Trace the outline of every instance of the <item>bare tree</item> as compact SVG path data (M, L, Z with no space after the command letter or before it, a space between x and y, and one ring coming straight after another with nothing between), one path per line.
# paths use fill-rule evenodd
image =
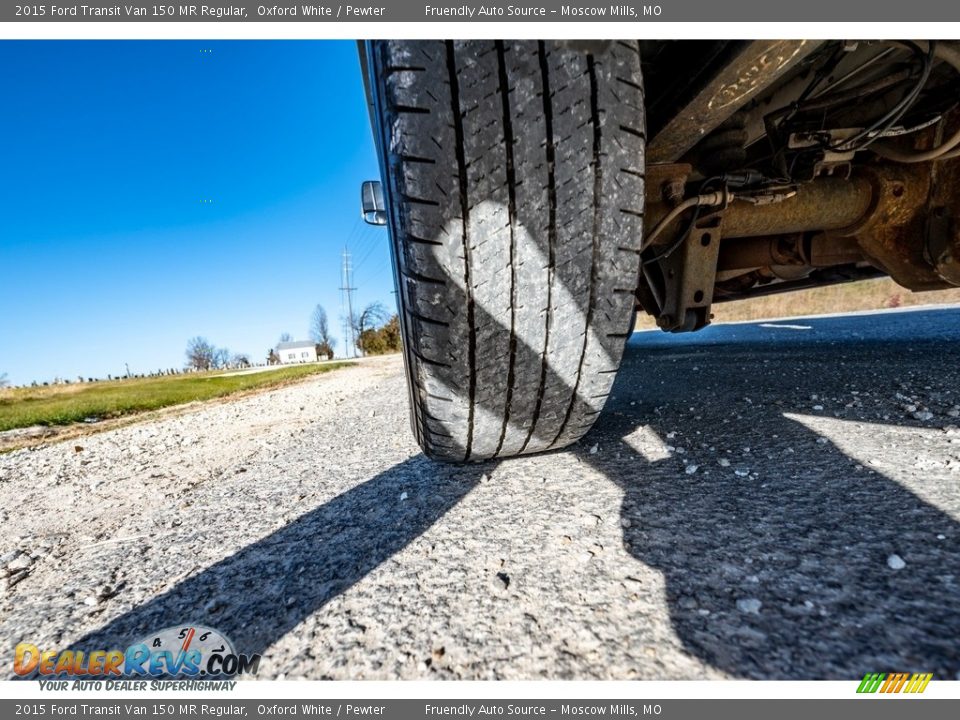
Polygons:
M225 348L215 348L214 350L212 366L217 369L221 369L229 367L231 355L229 349Z
M245 368L250 367L251 363L248 355L244 353L238 353L233 355L230 362L232 366L240 368Z
M311 316L309 333L311 338L315 343L320 344L332 345L334 340L330 334L329 329L327 314L324 308L318 304L315 307Z
M9 381L6 373L2 373L0 376L0 388L4 388L9 386Z
M293 336L287 332L282 332L279 338L278 344L283 343L289 342L293 341Z
M333 357L336 340L330 335L327 314L324 308L319 304L315 307L311 317L309 335L316 345L318 357L325 356L329 358Z
M207 370L213 367L216 353L216 349L205 337L197 336L189 339L186 352L187 360L187 367L198 370Z

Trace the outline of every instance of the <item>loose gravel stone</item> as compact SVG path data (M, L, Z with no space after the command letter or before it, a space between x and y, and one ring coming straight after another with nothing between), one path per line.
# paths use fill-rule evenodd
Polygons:
M35 563L32 557L25 553L21 553L12 560L7 563L6 567L7 571L11 573L30 568Z

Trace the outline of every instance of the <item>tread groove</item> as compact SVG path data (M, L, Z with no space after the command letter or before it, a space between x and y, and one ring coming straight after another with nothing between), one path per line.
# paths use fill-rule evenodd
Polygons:
M468 179L464 145L463 115L460 110L460 96L459 79L457 71L455 46L451 39L445 42L447 69L449 78L456 145L455 153L457 163L460 197L463 249L464 253L464 285L466 296L468 332L468 364L470 369L468 385L468 423L464 453L464 460L469 460L471 456L474 424L476 388L476 333L474 299L471 291L469 227L470 206L468 192Z
M542 89L542 98L546 138L545 151L547 170L548 223L547 227L548 249L547 303L545 315L545 330L538 390L529 431L519 451L523 454L535 432L541 414L546 385L548 366L547 357L553 313L553 302L552 291L555 275L556 218L557 202L556 180L555 176L556 150L553 126L553 112L548 63L545 42L538 41L538 50Z
M402 199L408 203L429 206L435 207L439 207L440 203L436 201L403 194Z
M449 367L451 365L425 357L420 351L412 347L411 348L411 352L422 362L431 365L439 367Z
M642 92L643 89L641 85L630 80L619 76L615 79L620 83L626 85L635 89Z
M430 277L417 272L402 268L401 271L401 275L406 278L419 282L430 284L434 284L446 286L446 280Z
M414 66L389 66L384 69L384 75L389 75L401 72L422 72L426 71L426 67Z
M447 322L438 320L425 316L420 313L409 310L406 310L407 314L411 317L421 322L428 324L445 327L449 327L451 325Z
M515 369L517 348L516 329L516 244L515 231L517 220L515 162L513 153L514 137L510 114L509 91L509 84L506 67L504 44L502 40L495 43L497 54L500 91L503 117L503 143L505 154L506 175L508 194L508 211L510 244L509 253L510 275L510 323L509 356L507 376L507 387L501 432L494 453L494 457L499 456L502 449L510 419L515 381Z
M425 108L413 106L401 105L393 105L392 109L397 113L416 114L430 114L431 112L430 108Z
M428 164L436 164L436 160L432 158L406 154L402 154L398 156L401 161L408 162Z
M406 240L414 244L419 244L433 246L444 246L444 243L440 241L426 239L407 234L406 236Z
M587 54L587 69L590 87L590 115L593 128L593 193L592 252L588 302L587 306L585 328L578 366L570 401L563 421L551 444L555 445L569 423L578 398L583 371L593 314L597 282L600 230L600 212L602 192L602 168L601 161L602 143L602 133L599 106L599 91L597 83L595 57Z

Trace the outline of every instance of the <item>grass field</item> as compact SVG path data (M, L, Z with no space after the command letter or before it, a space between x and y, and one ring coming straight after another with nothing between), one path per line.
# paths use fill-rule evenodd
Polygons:
M960 303L960 288L917 293L902 288L888 278L882 278L792 292L746 300L715 304L712 308L715 323L746 321L774 318L795 317L912 306ZM656 328L656 324L650 316L638 313L636 330Z
M152 378L106 381L102 382L0 390L0 431L33 426L66 425L92 419L103 420L198 401L221 397L243 391L274 386L311 375L331 371L348 363L325 363L294 366L250 374L225 375L221 373L208 373Z

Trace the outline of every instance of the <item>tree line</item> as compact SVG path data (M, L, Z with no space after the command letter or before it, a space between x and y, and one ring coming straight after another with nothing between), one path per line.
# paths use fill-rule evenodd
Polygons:
M358 316L354 325L356 340L356 347L365 355L375 355L401 351L402 343L398 316L394 314L390 315L380 302L374 302L367 306Z
M400 351L401 345L398 318L396 314L390 315L381 302L374 302L367 305L350 320L357 350L366 355L373 354L380 354ZM309 327L310 338L316 343L318 356L333 358L337 339L331 335L326 311L319 303L312 312ZM282 337L291 340L290 334L286 333Z
M380 302L372 302L353 316L351 322L356 348L362 355L375 355L401 351L402 346L399 320L396 314L390 314ZM187 341L185 370L200 371L234 369L250 367L254 364L248 354L232 352L227 347L219 347L203 336L194 336ZM317 357L333 359L338 340L330 333L328 317L324 308L318 304L311 313L309 324L309 337L316 344ZM280 359L275 347L268 349L266 364L280 363ZM0 389L8 387L10 383L6 373L0 373ZM293 336L286 332L281 334L278 343L293 341ZM148 374L151 377L177 373L175 369ZM88 378L86 382L94 382L95 378ZM77 381L85 382L81 376Z
M380 302L372 302L350 319L356 348L362 355L376 355L399 351L402 345L399 321L397 314L390 314ZM186 352L186 368L192 370L210 370L249 367L251 363L249 356L241 353L231 353L227 348L219 347L202 336L195 336L188 341ZM327 313L319 303L311 313L308 328L309 339L315 344L318 358L333 359L338 340L331 334ZM294 337L287 331L280 335L277 345L268 349L265 360L267 364L280 364L280 357L277 351L280 344L293 341Z
M195 336L188 341L186 353L187 359L187 368L197 370L207 370L249 367L251 363L249 357L242 353L233 353L225 347L217 347L201 336Z

